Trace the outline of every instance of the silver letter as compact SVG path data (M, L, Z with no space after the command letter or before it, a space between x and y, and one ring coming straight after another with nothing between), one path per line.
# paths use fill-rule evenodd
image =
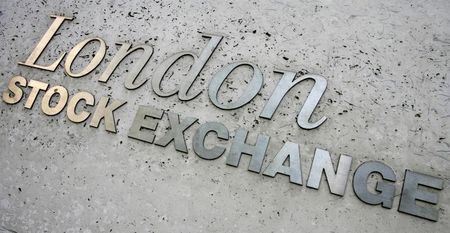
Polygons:
M163 110L157 109L150 106L139 106L138 110L134 119L131 127L128 134L128 137L150 143L153 143L155 136L153 132L146 132L140 130L145 129L155 131L158 125L158 121L155 121L155 119L161 119L164 112ZM152 118L146 118L150 116Z
M202 36L206 38L211 38L202 53L198 56L193 52L183 52L177 53L170 57L165 60L155 71L152 80L152 87L154 91L158 96L165 97L171 96L177 93L180 100L190 100L198 96L201 92L201 90L188 96L188 92L191 87L199 74L218 45L223 37L221 36L209 34L203 34ZM180 88L165 92L166 91L161 90L161 83L163 78L166 73L174 63L184 56L190 56L194 59L194 63L186 75L186 81L182 83Z
M197 118L189 117L188 117L184 119L180 123L180 119L178 114L170 112L168 112L170 126L171 128L164 136L156 141L155 144L161 146L165 147L166 146L173 140L174 140L175 149L178 151L185 152L183 153L188 153L184 136L184 131L198 120Z
M216 122L209 122L202 124L195 134L193 140L193 149L196 154L201 158L209 160L217 159L227 150L223 147L216 146L210 149L205 148L204 141L206 137L209 132L215 132L218 138L226 140L230 139L229 138L229 134L228 130L222 123Z
M282 148L275 157L274 159L265 170L263 174L274 178L276 174L279 173L286 175L290 177L290 182L297 184L302 185L302 177L300 155L299 148L298 144L290 142L286 142ZM283 165L288 158L289 156L289 166L285 166Z
M356 195L360 200L368 204L375 205L382 204L382 207L387 208L392 208L392 205L395 193L395 185L385 181L387 180L394 182L396 181L396 177L394 171L388 166L380 162L374 161L370 161L362 164L357 168L354 174L353 181L353 188ZM367 183L369 176L373 173L377 173L382 176L382 180L377 182L375 190L379 192L375 194L367 190Z
M307 187L318 189L320 184L321 178L324 171L330 191L333 194L343 196L346 188L350 167L351 169L352 157L345 155L340 156L337 168L337 172L335 172L333 164L330 155L328 151L317 148L316 149L309 176L307 183Z
M271 96L260 115L261 118L271 119L273 116L275 111L278 107L281 101L289 90L299 83L305 80L310 79L314 80L315 83L312 89L303 106L300 110L299 114L297 118L297 122L300 127L304 129L313 129L321 125L327 118L323 117L315 123L310 123L309 120L313 112L317 106L327 86L327 82L325 78L321 76L317 75L307 74L300 77L295 80L296 73L294 72L279 70L273 72L284 74L283 75L277 86Z
M244 128L239 128L236 132L235 137L231 146L229 154L226 161L227 165L230 165L236 167L238 166L242 154L246 154L252 156L248 169L250 171L258 173L260 172L268 145L270 137L265 135L258 135L257 140L255 145L250 145L245 143L248 132Z
M129 55L134 52L138 50L143 50L142 54L139 61L129 73L125 80L125 87L130 90L136 89L143 85L148 79L145 79L136 83L135 82L138 76L145 66L153 53L153 48L150 46L145 44L136 46L131 48L132 45L128 43L115 43L118 45L122 45L120 49L114 57L104 72L99 79L100 82L106 83L109 79L111 75L120 63Z
M251 101L258 93L263 85L263 77L262 73L258 67L254 64L245 62L240 62L236 63L233 63L223 68L214 76L209 85L208 91L211 102L217 107L221 109L230 110L235 109L241 107ZM218 93L220 88L225 80L232 71L238 67L243 65L247 65L253 67L253 79L249 82L248 87L249 90L246 90L239 98L236 102L232 103L225 104L221 104L218 100Z
M402 193L401 197L398 211L415 216L423 218L434 221L437 221L439 216L439 211L434 208L422 206L416 204L416 200L421 201L432 204L437 204L439 199L437 193L429 192L418 188L419 186L423 186L439 190L443 190L443 180L439 178L407 170L406 169Z

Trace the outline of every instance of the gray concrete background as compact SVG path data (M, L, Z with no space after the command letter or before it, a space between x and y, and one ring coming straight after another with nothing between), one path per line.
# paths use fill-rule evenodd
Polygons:
M115 114L119 121L117 135L106 132L102 124L98 129L68 121L64 112L54 117L45 116L40 109L41 94L32 110L23 109L24 101L12 106L0 102L0 227L18 232L445 232L449 230L450 124L449 60L450 44L450 2L446 0L420 1L209 1L5 1L0 1L0 61L1 91L5 90L7 81L15 75L65 86L71 94L81 90L92 92L98 99L106 94L129 102ZM259 132L272 136L264 167L273 158L285 139L301 144L303 176L307 177L315 147L329 150L335 160L340 153L353 156L352 174L358 165L367 160L379 160L391 166L397 174L397 195L400 194L404 170L409 169L445 179L439 206L440 220L436 223L397 212L399 195L395 197L394 208L389 210L364 204L356 198L351 187L351 177L344 197L332 196L323 180L319 191L291 184L287 177L279 175L274 179L246 171L249 158L244 158L239 169L225 165L226 155L214 161L202 160L192 152L191 138L198 124L186 131L189 153L183 154L175 151L172 143L165 148L130 139L126 135L138 105L148 105L199 118L200 123L217 120L222 122L232 131L241 126L249 130L251 142ZM184 50L200 51L206 43L197 31L219 33L226 36L204 69L194 88L205 90L201 96L184 104L176 97L162 98L153 93L150 82L134 92L124 88L122 75L127 69L123 65L107 84L100 84L97 79L117 50L114 42L150 43L156 50L143 73L147 76L169 55ZM39 62L47 64L85 38L99 36L109 45L106 58L94 72L77 80L65 75L61 65L54 73L17 65L18 61L24 61L51 23L50 14L63 14L76 17L73 22L65 22ZM327 121L317 129L308 131L298 128L295 121L301 101L305 99L312 84L295 87L270 121L257 117L280 77L273 73L274 67L323 75L328 79L328 88L313 118L328 117ZM260 95L243 108L232 111L223 111L213 106L208 98L206 89L213 74L224 65L237 61L252 61L264 71L265 83ZM235 98L248 78L249 71L243 68L235 72L227 83L234 90L227 90L220 94L223 101ZM168 88L175 86L181 79L175 75L162 86ZM156 135L163 134L168 124L166 115ZM76 68L86 64L86 58L77 60ZM93 47L82 51L88 58ZM187 61L175 69L186 69ZM231 142L219 142L229 148Z

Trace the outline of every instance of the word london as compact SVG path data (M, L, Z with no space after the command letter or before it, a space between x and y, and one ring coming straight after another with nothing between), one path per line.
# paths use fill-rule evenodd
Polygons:
M28 80L20 76L16 76L10 79L7 90L2 95L3 101L9 104L17 104L24 95L24 87L32 88L23 107L31 109L41 91L45 91L41 104L42 111L47 115L52 116L62 112L66 107L66 113L69 120L76 123L85 122L92 113L85 111L77 111L77 107L82 101L87 106L97 106L91 117L89 125L97 128L103 119L106 131L116 133L116 124L113 113L127 102L102 96L96 105L94 96L87 92L78 92L70 98L67 89L61 86L50 86L46 83L35 80ZM166 59L155 71L151 80L153 90L159 97L166 97L178 94L179 100L188 101L197 97L202 91L192 93L190 89L223 37L211 34L202 34L203 38L210 39L200 55L193 52L183 52L177 53ZM259 92L263 85L263 75L257 65L247 62L239 62L226 65L214 75L208 87L208 94L211 102L218 108L227 110L240 108L250 102ZM192 117L183 117L171 112L167 112L170 128L162 137L155 140L154 132L165 111L149 106L139 106L136 114L128 133L128 137L164 147L173 142L175 149L188 154L184 133L189 128L199 119ZM373 205L380 205L385 208L392 209L395 192L395 184L397 178L392 168L378 161L368 161L359 165L353 176L353 191L362 202ZM443 190L443 179L412 171L406 169L398 211L433 221L438 221L438 209L429 204L438 204L438 190ZM297 123L302 129L313 129L319 127L327 118L323 117L316 122L310 122L310 118L326 89L327 81L323 76L307 74L297 78L294 71L276 70L282 77L259 116L266 119L271 119L279 104L290 89L304 80L314 80L314 86L298 114ZM336 169L328 151L316 148L306 184L308 188L318 189L324 173L331 193L342 197L345 192L352 162L352 156L340 155ZM67 75L73 78L83 77L95 69L102 61L106 53L106 43L99 37L84 40L70 50L64 64L64 70ZM243 154L251 156L248 170L257 173L261 172L270 137L262 134L258 135L254 146L246 142L248 131L240 127L234 133L234 137L226 159L227 164L235 167L239 166L240 159ZM145 43L134 47L128 43L119 43L120 48L98 80L106 83L114 71L127 56L137 51L141 51L141 57L126 77L124 84L127 89L134 90L144 85L148 79L137 79L153 53L153 48ZM299 145L291 142L286 142L261 174L272 177L279 173L289 176L291 183L303 185ZM200 125L194 135L192 149L200 158L208 160L218 159L227 149L218 145L208 149L204 144L205 138L213 133L221 140L230 140L230 133L226 126L219 122L207 122ZM241 66L250 66L253 70L253 75L244 93L235 100L224 104L218 100L219 89L232 71ZM72 18L64 16L52 16L53 22L25 62L18 64L54 72L66 54L63 54L50 65L37 65L37 61L63 22ZM186 56L192 57L194 62L180 85L172 91L161 90L161 82L170 68L181 58ZM99 47L92 59L80 72L72 71L72 64L82 49L89 43L98 43ZM370 190L368 186L369 177L375 173L382 177L377 182L374 190ZM428 191L418 186L434 189Z

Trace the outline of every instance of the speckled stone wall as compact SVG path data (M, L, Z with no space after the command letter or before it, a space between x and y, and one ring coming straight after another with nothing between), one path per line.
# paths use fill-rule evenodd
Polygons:
M450 195L449 191L450 163L450 84L449 80L450 24L450 2L446 0L415 1L331 1L114 1L8 1L0 1L0 90L5 91L10 78L16 75L66 87L71 95L82 90L94 94L97 100L102 96L125 100L127 104L115 112L118 134L106 132L103 123L98 129L89 127L89 122L78 124L70 122L64 112L54 117L45 116L40 109L41 93L32 109L24 109L24 99L15 105L0 104L0 232L438 232L447 232L450 226ZM304 183L309 171L315 147L329 150L336 164L339 154L351 155L353 159L351 174L363 162L371 160L381 161L392 167L397 175L396 194L392 210L365 204L354 195L351 175L344 197L330 194L324 179L318 191L289 183L288 177L281 175L272 178L247 171L249 157L244 156L238 169L224 163L232 141L213 141L228 148L224 155L216 160L208 161L200 158L192 151L192 137L199 124L208 121L220 121L228 127L232 137L239 126L249 130L249 141L253 143L258 133L272 136L263 168L272 160L286 140L300 144ZM118 49L115 42L146 43L154 46L154 54L139 78L151 78L152 72L167 57L177 52L191 50L199 53L206 44L201 32L217 33L225 36L193 86L193 90L204 90L195 100L182 102L175 96L163 98L154 94L150 81L135 91L125 89L123 76L138 55L131 55L106 84L98 82L98 78ZM47 65L82 40L93 37L103 38L108 46L105 58L95 71L81 78L72 78L64 73L63 62L53 73L17 64L27 58L52 21L50 14L61 14L74 17L73 21L65 21L38 62ZM265 84L259 95L246 106L232 111L220 110L211 103L207 94L207 87L213 75L225 65L236 61L249 61L258 65L263 72ZM162 147L128 138L127 133L139 105L149 105L186 116L198 117L200 122L185 131L189 154L176 152L172 144ZM296 86L286 97L271 121L257 117L282 75L272 73L275 68L322 75L328 79L328 88L313 116L313 121L325 116L329 119L317 129L305 130L298 127L295 118L313 83ZM439 222L433 222L397 212L405 169L409 169L444 179L444 189L439 194ZM243 92L252 70L241 67L232 74L220 94L221 101L233 100ZM175 88L184 79L180 75L191 63L187 58L171 69L174 75L164 81L162 89ZM89 45L74 63L74 69L79 69L88 63L97 47ZM165 115L156 133L157 137L164 134L169 125ZM23 88L28 95L30 88Z

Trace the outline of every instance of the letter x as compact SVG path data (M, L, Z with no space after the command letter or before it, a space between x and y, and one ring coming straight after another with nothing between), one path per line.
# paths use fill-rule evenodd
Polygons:
M197 118L189 117L185 118L181 123L180 120L179 115L175 113L168 112L169 120L169 121L171 128L164 136L156 141L155 144L161 146L166 147L173 139L174 141L175 149L181 152L188 153L188 152L184 136L184 131L188 128L198 120Z

